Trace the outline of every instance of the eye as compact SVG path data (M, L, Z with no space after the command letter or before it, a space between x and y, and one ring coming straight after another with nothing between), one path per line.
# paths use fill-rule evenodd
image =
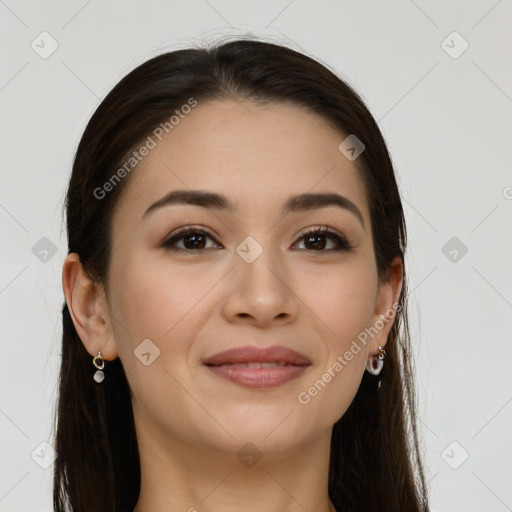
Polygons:
M206 247L206 239L215 240L208 232L201 229L192 227L186 227L173 234L162 243L162 247L166 248L167 250L179 252L199 252L211 248L222 248L222 246L215 244L211 247ZM325 252L348 251L354 247L348 242L344 236L333 231L326 227L314 228L304 233L299 240L300 243L303 239L308 246L306 250L317 252ZM334 241L335 247L326 250L326 240ZM179 247L177 243L183 241L183 246Z
M205 247L205 242L208 237L213 241L213 237L203 230L192 227L186 227L174 234L163 242L162 246L169 250L174 251L190 252L191 251L201 251L206 249L209 247ZM183 240L184 247L176 247L177 242ZM221 247L217 245L216 247Z
M306 247L306 249L318 252L347 251L355 248L347 240L344 236L333 231L326 227L314 228L304 233L301 237L299 241L304 240L306 244L312 248ZM330 239L334 241L336 246L334 249L326 250L325 249L326 244L325 239Z

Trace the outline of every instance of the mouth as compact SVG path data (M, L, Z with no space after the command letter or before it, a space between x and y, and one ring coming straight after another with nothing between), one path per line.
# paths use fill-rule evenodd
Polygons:
M203 362L206 367L217 376L246 388L260 389L277 387L301 376L311 364L308 358L297 352L282 346L265 348L253 347L241 347L219 353Z
M226 363L219 365L212 365L210 366L227 367L244 367L253 369L264 368L272 368L286 366L297 366L290 363L279 361L270 362L254 361L255 362L237 363Z
M216 375L240 386L248 388L260 389L277 387L301 376L309 365L300 365L286 364L253 362L245 364L224 364L219 366L209 365L205 366Z

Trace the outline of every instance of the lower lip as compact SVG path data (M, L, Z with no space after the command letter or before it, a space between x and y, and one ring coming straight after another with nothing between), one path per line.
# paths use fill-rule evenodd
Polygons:
M247 388L255 388L259 389L276 387L301 376L309 365L299 366L293 365L270 368L251 368L232 366L207 366L207 368L219 376L234 383Z

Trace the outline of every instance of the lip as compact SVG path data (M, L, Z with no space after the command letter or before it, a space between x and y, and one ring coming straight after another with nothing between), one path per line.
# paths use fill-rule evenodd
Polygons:
M308 358L298 352L283 346L258 347L250 346L244 346L231 349L218 353L204 361L203 364L218 366L222 364L231 364L255 362L282 362L299 366L310 365L311 363Z
M247 346L230 349L217 354L207 359L203 363L210 371L223 378L246 388L271 388L281 385L302 375L311 362L303 355L293 350L283 346L273 346L264 348ZM265 368L259 367L235 366L251 363L272 363L277 362L280 366Z

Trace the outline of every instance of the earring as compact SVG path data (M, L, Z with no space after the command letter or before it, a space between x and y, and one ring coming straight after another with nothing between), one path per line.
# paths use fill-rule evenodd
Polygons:
M384 361L383 361L386 355L386 351L379 345L379 351L376 357L370 356L367 361L366 366L366 370L371 374L375 376L379 375L383 367ZM381 387L381 381L379 378L378 385L378 391Z
M101 355L101 351L99 351L98 355L93 358L93 363L97 370L94 374L93 379L98 383L104 382L103 381L105 377L104 372L102 371L104 367L104 359Z

